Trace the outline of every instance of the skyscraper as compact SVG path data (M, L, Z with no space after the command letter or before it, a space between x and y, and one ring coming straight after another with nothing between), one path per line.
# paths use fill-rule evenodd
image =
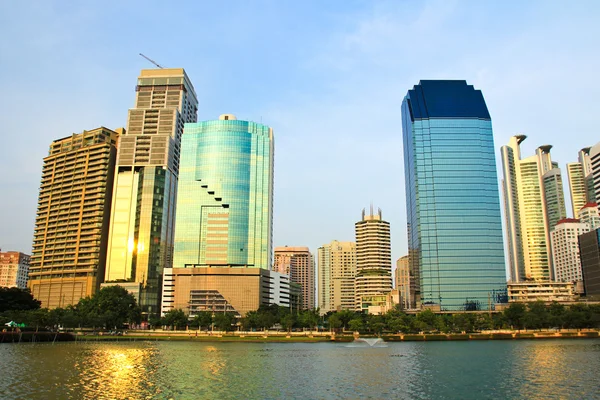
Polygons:
M523 134L511 138L508 145L502 146L501 150L504 173L503 183L505 204L505 213L509 251L509 262L512 282L518 282L524 279L546 280L553 279L552 255L550 235L559 220L566 218L566 211L561 174L558 163L552 161L550 151L552 146L547 145L538 147L535 155L521 159L520 144L527 138Z
M163 268L171 266L172 260L175 208L179 170L180 146L184 123L196 121L197 101L194 89L184 69L154 69L142 70L137 82L135 108L129 110L127 128L127 134L120 138L112 206L106 275L106 281L126 281L140 283L140 305L144 314L159 312Z
M504 301L506 290L506 281L500 209L491 120L482 93L463 81L429 81L422 81L407 93L402 105L402 116L410 273L419 281L420 292L415 294L417 303L425 307L444 310L487 309L490 302Z
M572 207L572 214L575 219L577 215L581 208L588 203L595 202L595 198L593 186L593 182L592 169L590 155L590 146L579 151L578 156L578 162L570 163L567 164L567 168L569 183L569 188Z
M75 304L82 298L94 294L104 279L111 199L118 137L125 132L122 128L115 131L103 127L55 140L50 147L49 154L44 160L34 233L33 248L29 270L29 286L35 298L42 302L42 307L55 308Z
M408 309L412 308L411 293L411 283L409 265L409 259L408 254L398 259L396 263L395 278L395 286L399 293L402 309Z
M590 225L577 219L566 218L559 221L551 233L551 239L553 256L554 276L556 281L561 282L573 282L582 280L582 275L578 239L579 236L590 231Z
M291 247L285 246L283 247L275 247L274 254L275 259L273 269L276 272L290 276L291 281L300 285L302 290L301 309L311 309L315 308L315 267L314 258L308 247Z
M231 305L241 315L246 311L262 303L258 286L250 293L236 283L235 276L255 276L259 280L269 279L277 273L271 271L272 261L272 225L274 140L272 128L259 123L237 120L232 114L223 114L216 120L186 124L182 141L182 154L178 190L173 269L169 273L181 277L181 284L174 280L170 289L174 294L175 304L197 293L203 293L213 299Z
M391 242L389 222L383 220L381 210L375 215L371 206L370 215L365 215L365 210L363 209L361 220L355 223L356 246L355 305L357 311L367 311L369 307L385 305L385 296L392 290L391 261Z
M590 148L589 154L591 165L591 176L588 180L586 186L589 189L588 193L589 201L599 203L600 201L600 141ZM593 191L589 188L593 185Z
M319 278L318 287L320 312L324 314L330 311L347 310L355 310L355 289L356 261L356 244L353 242L342 242L335 240L318 248L318 264Z
M27 287L28 276L30 259L29 255L19 252L14 251L4 252L0 251L0 287L17 287L23 289Z

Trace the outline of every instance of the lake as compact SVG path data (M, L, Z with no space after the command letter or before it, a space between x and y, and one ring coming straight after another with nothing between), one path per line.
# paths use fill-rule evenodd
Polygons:
M600 339L556 339L552 340L522 340L378 343L371 346L365 343L214 343L182 342L112 342L0 345L0 398L5 399L342 399L523 399L600 399Z

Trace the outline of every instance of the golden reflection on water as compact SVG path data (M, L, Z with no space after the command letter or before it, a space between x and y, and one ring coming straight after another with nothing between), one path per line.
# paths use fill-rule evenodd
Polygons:
M226 362L221 353L216 347L208 345L210 346L206 346L204 350L209 354L206 358L201 364L201 368L209 372L213 379L220 379L223 371L226 365Z

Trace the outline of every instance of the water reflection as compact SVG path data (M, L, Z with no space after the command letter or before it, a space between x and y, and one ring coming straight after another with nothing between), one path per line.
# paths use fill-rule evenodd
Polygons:
M600 368L600 340L580 340L448 342L426 343L386 343L387 347L348 347L344 344L330 343L299 343L295 344L159 342L14 345L0 345L0 391L2 399L267 399L292 398L323 399L357 398L443 399L450 398L473 399L521 398L557 399L562 398L598 398L597 372Z

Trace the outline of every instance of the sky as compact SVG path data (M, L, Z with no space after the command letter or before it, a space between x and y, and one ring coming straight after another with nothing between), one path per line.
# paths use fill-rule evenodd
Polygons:
M407 253L405 195L401 119L401 103L408 90L422 79L463 79L482 91L492 118L499 174L501 179L500 147L516 134L527 134L521 153L529 157L539 145L551 144L553 159L561 164L566 188L566 163L576 161L578 150L600 141L597 117L600 107L600 2L596 1L366 1L344 0L312 1L273 0L233 1L22 1L0 0L0 248L30 253L42 164L52 140L101 126L113 129L126 125L127 110L134 105L136 80L140 70L154 66L138 55L143 53L163 66L186 69L199 98L198 120L217 119L220 114L233 113L240 119L262 122L275 130L274 246L307 246L316 253L318 247L333 240L354 241L354 223L361 219L361 210L373 204L391 224L393 260Z

